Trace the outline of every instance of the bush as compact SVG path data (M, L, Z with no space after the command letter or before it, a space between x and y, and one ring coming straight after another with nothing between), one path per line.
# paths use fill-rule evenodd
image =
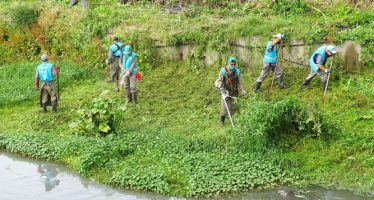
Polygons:
M83 104L82 108L76 112L81 116L76 120L68 125L72 128L75 133L86 135L99 135L103 136L116 130L120 127L123 121L124 112L127 104L126 101L119 99L114 99L107 97L108 89L100 94L100 96L87 103Z
M107 171L113 170L112 171L116 170L115 167L118 161L133 153L134 151L133 149L128 147L126 143L118 137L109 137L103 138L105 139L100 138L89 140L86 139L88 137L84 137L86 140L84 153L80 156L79 161L79 172L85 175L89 174L91 170L99 168L109 170Z
M38 8L31 6L19 5L21 6L17 6L13 11L12 9L11 16L12 20L15 24L16 26L21 27L29 27L36 22L39 16L40 12Z
M243 114L239 116L238 123L240 130L238 134L239 142L246 144L244 147L250 149L260 150L265 150L273 147L283 149L288 148L298 141L303 137L326 138L337 131L336 127L332 126L325 118L321 111L314 106L313 108L308 108L298 100L294 98L288 98L278 102L265 102L259 101L249 102L243 110L244 110Z
M285 0L276 0L271 4L270 5L271 7L276 14L280 14L286 16L292 15L295 14L303 14L309 12L310 10L307 4L301 0L291 0L293 1Z

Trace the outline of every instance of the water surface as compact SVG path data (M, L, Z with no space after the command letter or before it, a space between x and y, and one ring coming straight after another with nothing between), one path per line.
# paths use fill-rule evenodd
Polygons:
M29 159L16 157L10 154L0 152L0 200L146 200L150 199L161 200L187 200L184 198L168 197L154 193L144 192L137 192L120 190L107 186L99 184L81 177L64 168L52 163L37 161ZM324 189L324 188L311 186L303 189L297 189L289 187L281 187L277 189L262 191L254 191L242 193L234 196L228 197L227 196L215 198L221 200L227 199L236 200L268 200L277 199L298 200L302 199L319 200L374 200L374 197L358 196L349 191L341 190Z
M0 200L140 200L154 199L161 200L176 200L176 198L163 196L153 193L125 191L119 190L93 182L84 178L82 178L66 169L55 164L46 162L42 162L28 159L16 157L10 154L0 153Z

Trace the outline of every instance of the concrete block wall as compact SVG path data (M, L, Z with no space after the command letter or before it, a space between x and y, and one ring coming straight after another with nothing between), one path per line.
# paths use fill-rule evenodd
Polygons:
M219 52L214 50L210 50L202 53L202 58L198 58L204 60L207 65L221 64L224 63L228 56L236 56L241 63L247 66L252 67L261 66L262 60L266 45L267 41L265 41L259 37L256 36L251 38L239 38L234 42L230 46L228 52ZM298 40L294 40L287 43L287 46L284 47L282 51L283 53L282 57L286 60L291 62L284 62L284 64L297 67L306 67L302 65L304 65L308 65L308 61L313 51L323 44L323 43L318 44L310 46L305 44L304 41ZM172 60L186 60L190 58L196 58L196 47L192 45L172 46L165 46L159 43L156 46L158 55L162 56L164 58ZM297 64L298 63L303 64L301 65Z

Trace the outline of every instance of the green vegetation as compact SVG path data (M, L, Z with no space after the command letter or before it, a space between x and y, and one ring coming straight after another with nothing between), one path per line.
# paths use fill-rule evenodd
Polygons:
M87 134L100 135L104 136L109 133L113 132L120 127L123 122L124 111L126 110L126 100L121 100L108 98L109 89L101 93L99 97L94 99L87 103L83 107L76 112L80 114L80 118L68 125L72 130L73 128L74 133Z
M374 135L372 126L374 119L374 75L368 72L357 74L348 74L334 61L335 72L332 76L326 104L321 104L321 88L319 80L314 80L309 88L300 91L299 86L306 74L305 69L284 64L288 89L282 90L275 87L273 96L267 96L266 90L271 80L265 80L260 94L252 95L252 86L260 70L261 56L249 66L240 65L249 95L238 99L242 112L234 117L235 130L228 125L222 128L219 124L219 96L213 85L217 75L221 61L212 66L205 66L201 60L205 51L217 50L225 56L233 53L231 45L237 38L257 36L260 41L255 47L262 47L272 32L284 32L290 40L296 39L311 44L325 39L339 44L349 39L362 44L362 62L369 68L373 68L373 12L368 8L359 9L340 2L327 5L317 2L294 1L288 5L283 1L266 1L241 4L225 1L204 1L205 5L191 4L180 14L173 14L163 10L163 5L155 5L142 1L129 5L120 5L115 1L109 0L102 4L92 4L86 13L78 6L67 10L67 1L55 1L49 0L41 4L0 1L0 13L10 13L0 20L0 148L25 156L59 162L84 175L103 183L131 189L148 190L170 195L187 196L210 196L258 188L267 188L282 184L299 185L315 184L349 189L362 193L373 192L374 181ZM139 83L139 103L137 107L123 102L124 94L113 92L112 85L103 80L107 75L107 69L104 63L107 48L111 42L109 35L115 33L120 35L126 42L132 44L139 57L140 69L145 79ZM42 114L38 105L38 94L33 87L34 74L41 52L49 52L52 61L60 66L61 99L58 112ZM166 45L195 45L195 54L185 61L166 61L167 55L157 52L154 40ZM38 12L39 18L26 26L20 26L13 19L17 12L11 9L22 6ZM319 8L327 16L326 20L310 6Z
M13 18L8 14L0 22L4 24L0 29L0 51L4 51L0 56L0 61L7 62L13 62L24 58L14 55L21 55L33 59L43 51L51 52L53 56L62 59L69 58L81 63L84 62L87 66L101 68L105 59L106 48L110 43L110 34L117 34L135 47L136 51L141 53L140 58L142 62L150 68L159 58L154 50L154 39L165 45L189 44L198 46L195 57L200 58L204 51L217 50L222 53L229 53L231 44L240 37L250 38L256 36L262 41L266 41L273 32L281 32L286 35L288 41L297 40L302 40L309 44L314 44L324 41L340 44L347 40L352 40L362 45L362 62L367 66L373 68L373 47L374 23L374 16L372 8L358 9L338 1L330 4L316 1L310 2L298 1L288 4L283 1L274 1L251 2L239 5L237 4L223 7L219 9L212 7L202 7L195 4L188 5L180 14L173 14L166 11L161 13L162 7L143 2L133 5L121 5L115 0L109 0L104 3L94 2L86 13L78 6L68 10L66 4L52 4L52 0L39 7L40 15L38 22L25 32L18 29L14 30L12 24L7 23ZM8 13L9 9L17 6L21 3L16 1L14 3L0 2L0 13ZM321 14L311 7L320 8L326 17L326 21ZM207 2L207 4L220 6L222 1ZM31 6L38 6L32 3L22 3ZM8 48L12 48L15 54L10 53ZM255 46L263 47L262 43ZM23 48L14 48L18 46Z
M293 98L289 98L279 102L268 102L256 101L247 103L243 109L244 111L238 120L238 125L243 132L241 136L241 142L245 144L244 147L249 147L258 151L265 151L269 149L279 148L284 150L290 148L301 139L305 137L319 138L326 141L334 135L339 134L339 131L334 124L336 122L330 122L325 119L321 111L317 106L304 108L305 105Z
M34 102L38 97L39 93L34 88L34 82L33 77L35 77L36 67L39 63L35 62L22 62L15 64L5 64L1 66L0 71L0 85L3 85L0 89L0 106L10 106L15 105L22 102ZM64 61L56 64L61 67L62 74L60 78L61 89L72 83L78 82L76 80L90 78L95 81L95 77L89 77L93 74L91 69L83 68L79 67L76 63L69 61Z
M30 6L21 5L16 7L11 12L11 17L12 21L16 26L21 27L29 27L34 24L37 20L39 16L39 11L37 8Z

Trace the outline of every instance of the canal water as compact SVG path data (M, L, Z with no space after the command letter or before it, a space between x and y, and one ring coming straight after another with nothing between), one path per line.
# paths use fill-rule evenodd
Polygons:
M154 193L126 191L99 184L81 177L64 168L52 163L38 161L22 158L9 154L0 152L0 200L149 200L181 200L185 198L168 197ZM251 200L285 199L294 200L306 199L317 200L365 200L374 199L373 197L358 196L349 191L339 190L329 190L319 187L309 187L301 189L297 189L285 187L266 191L241 193L238 195L230 197L220 197L214 199Z

